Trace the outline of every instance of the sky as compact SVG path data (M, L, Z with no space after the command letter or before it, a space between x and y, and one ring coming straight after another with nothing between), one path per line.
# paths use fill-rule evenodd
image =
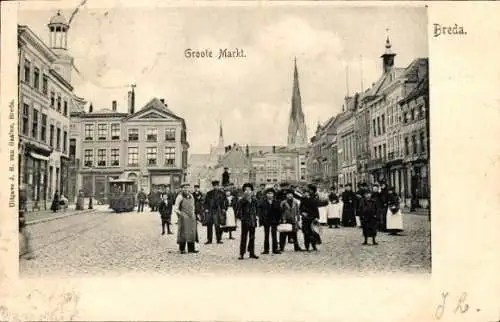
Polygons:
M314 6L267 6L248 3L244 6L139 7L133 8L115 6L107 8L92 8L92 1L88 1L79 10L71 22L68 38L68 48L81 75L73 72L72 83L77 94L93 104L94 110L105 108L110 109L113 100L118 100L118 111L126 111L127 92L129 84L136 83L136 110L142 108L152 97L163 98L172 111L186 120L191 153L208 153L210 145L217 143L221 120L226 144L285 145L291 104L294 56L297 60L302 103L309 137L313 135L318 123L323 123L341 111L345 95L367 88L381 76L382 70L381 56L388 34L392 43L396 67L407 67L415 58L428 57L427 28L427 10L423 7L374 6L370 7ZM58 2L29 7L20 3L18 23L29 26L41 39L48 43L48 22L58 9ZM219 48L243 48L246 58L217 60ZM184 54L187 48L214 51L215 59L187 59ZM80 1L67 1L60 12L68 19Z

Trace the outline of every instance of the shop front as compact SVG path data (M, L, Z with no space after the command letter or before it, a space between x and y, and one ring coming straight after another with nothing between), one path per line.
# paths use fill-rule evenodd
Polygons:
M49 158L51 151L28 143L23 145L19 152L19 159L20 163L19 168L19 180L26 190L27 196L27 211L46 210L50 208L49 202L51 198L49 197L47 189L48 175L47 171L48 167Z

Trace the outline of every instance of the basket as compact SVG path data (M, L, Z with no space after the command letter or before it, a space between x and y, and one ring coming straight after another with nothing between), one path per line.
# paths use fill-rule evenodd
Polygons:
M277 231L281 233L292 232L293 230L293 225L291 224L281 224L277 226Z

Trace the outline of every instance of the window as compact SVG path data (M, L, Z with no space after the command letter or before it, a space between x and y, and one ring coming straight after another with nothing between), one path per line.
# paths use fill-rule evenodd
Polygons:
M66 100L64 100L63 105L63 114L64 116L68 116L68 101Z
M404 140L404 146L405 144L404 149L406 157L408 154L409 156L409 141L408 137L405 137Z
M120 162L119 161L119 149L111 149L111 166L119 166Z
M40 82L40 72L39 68L35 67L34 70L34 83L33 85L35 89L39 90Z
M91 149L86 149L84 152L84 166L87 167L92 167L93 165L93 150Z
M146 129L146 140L149 141L156 142L157 140L157 129L155 128L150 128Z
M52 147L53 147L54 139L54 125L50 125L49 142L49 146Z
M48 79L47 75L44 74L42 78L42 90L43 94L47 95L48 93Z
M46 138L47 124L47 115L42 113L41 120L41 131L40 140L44 142L46 142Z
M385 117L384 113L381 117L382 127L382 133L385 133L386 131Z
M377 157L377 148L375 145L374 150L374 159L378 158Z
M63 153L67 153L67 133L68 135L67 131L64 131L63 134Z
M56 150L60 150L61 145L60 147L61 140L60 135L61 137L61 129L59 128L57 128L56 133Z
M101 167L105 167L106 165L106 149L98 149L97 152L97 166Z
M139 139L139 130L136 128L132 128L128 130L128 140L131 141L138 141Z
M412 141L413 153L416 154L417 154L417 145L416 136L414 135L412 135Z
M61 112L61 97L58 93L57 100L57 111L60 112Z
M98 140L106 140L107 138L107 124L98 124L98 131L97 129L98 135Z
M165 165L171 166L175 164L175 147L166 147L165 150Z
M157 148L155 147L147 147L146 151L147 165L157 165Z
M55 92L51 91L50 95L51 103L51 108L54 108L55 106Z
M386 151L387 153L386 149L386 145L384 142L383 147L383 153L382 157L385 158L387 156Z
M128 166L138 166L138 147L129 147L128 150Z
M423 154L426 150L426 141L425 134L422 130L422 132L420 132L420 137L421 151Z
M23 110L22 129L22 134L27 136L28 135L29 127L29 105L25 103L23 105Z
M377 117L377 135L381 135L380 117Z
M85 124L84 126L84 130L85 140L89 141L93 140L94 134L94 124Z
M114 123L112 124L111 125L111 140L119 140L120 138L120 124L118 123Z
M35 109L33 109L32 127L31 135L34 139L38 139L38 111Z
M24 81L29 84L30 82L31 64L31 62L29 60L25 59L24 66Z
M174 128L167 128L165 134L165 140L168 141L175 141L176 137L176 129Z

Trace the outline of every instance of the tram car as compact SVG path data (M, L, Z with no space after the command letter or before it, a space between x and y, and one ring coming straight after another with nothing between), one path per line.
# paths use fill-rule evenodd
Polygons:
M133 211L136 205L137 185L134 180L120 179L115 179L109 181L109 194L108 199L110 208L117 212L128 212Z

